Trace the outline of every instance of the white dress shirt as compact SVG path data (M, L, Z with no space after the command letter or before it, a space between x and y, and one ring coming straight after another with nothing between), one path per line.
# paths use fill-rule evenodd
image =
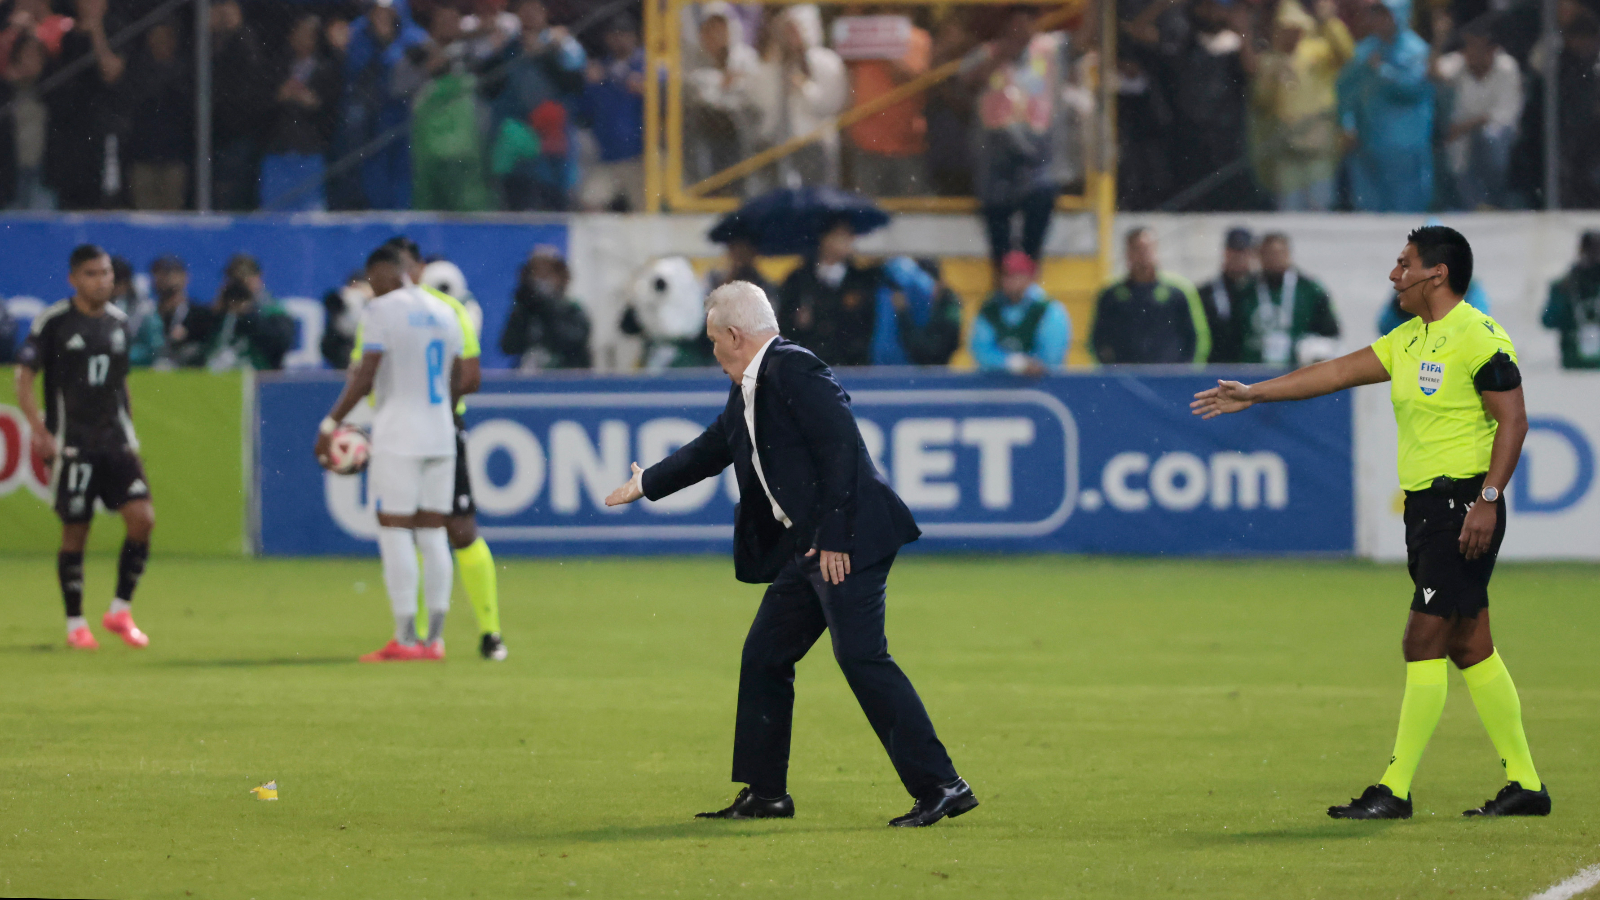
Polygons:
M787 528L792 527L792 522L779 505L773 496L765 478L756 441L755 418L755 395L759 370L765 354L778 335L773 335L756 353L742 375L741 386L744 403L744 417L750 436L752 447L752 460L756 474L770 503L774 518Z

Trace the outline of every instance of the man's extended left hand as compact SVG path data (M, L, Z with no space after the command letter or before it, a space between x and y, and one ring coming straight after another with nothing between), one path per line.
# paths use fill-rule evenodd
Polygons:
M824 580L831 584L840 585L851 572L851 562L849 553L821 550L820 569ZM815 547L806 553L807 558L817 555L819 551Z
M1497 520L1497 505L1481 500L1474 503L1469 507L1459 539L1459 545L1462 552L1468 560L1476 560L1488 552Z

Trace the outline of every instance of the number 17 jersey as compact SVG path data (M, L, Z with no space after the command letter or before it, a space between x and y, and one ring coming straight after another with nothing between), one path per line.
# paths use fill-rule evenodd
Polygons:
M129 369L127 316L114 305L107 305L100 316L88 316L67 299L52 305L35 318L18 362L43 375L45 421L64 452L79 451L97 453L139 449L132 422L126 380Z
M452 366L462 352L463 337L454 312L444 303L411 285L369 301L362 313L363 352L382 352L374 388L375 409L372 438L372 452L415 457L452 457L455 453L455 435L450 392Z

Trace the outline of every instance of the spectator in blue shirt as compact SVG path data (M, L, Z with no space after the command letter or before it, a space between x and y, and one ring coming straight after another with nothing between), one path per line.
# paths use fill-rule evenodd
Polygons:
M610 23L604 36L607 57L604 61L590 60L587 69L587 82L582 98L583 114L598 146L600 160L586 172L580 190L580 201L587 210L641 211L644 207L643 130L644 51L641 46L637 27L628 16L619 16Z
M1338 112L1350 151L1345 160L1353 204L1358 212L1422 212L1430 206L1433 193L1433 142L1434 88L1428 77L1429 45L1409 27L1410 0L1371 0L1365 14L1370 34L1356 45L1353 58L1345 65L1338 79Z
M409 122L410 102L391 90L394 69L411 48L425 45L429 36L411 20L408 0L393 0L375 5L352 24L345 60L345 94L340 135L340 153L353 152L381 134ZM406 209L410 208L412 175L408 140L395 140L370 154L361 164L359 185L368 209Z
M1071 323L1064 306L1047 295L1035 281L1036 269L1033 260L1025 252L1013 250L1002 258L1000 289L983 307L974 322L970 342L971 353L981 370L1036 376L1064 367L1071 336Z

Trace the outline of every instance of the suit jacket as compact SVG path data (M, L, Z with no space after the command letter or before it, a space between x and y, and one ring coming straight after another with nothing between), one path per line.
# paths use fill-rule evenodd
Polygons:
M724 411L700 436L642 474L643 495L657 500L734 466L742 499L735 512L735 577L747 583L771 582L796 551L818 549L852 554L852 567L859 570L882 560L921 535L910 512L873 466L853 417L849 397L823 362L806 349L780 337L768 348L757 376L755 427L762 468L774 498L793 524L787 530L774 516L753 464L742 389L733 385Z

